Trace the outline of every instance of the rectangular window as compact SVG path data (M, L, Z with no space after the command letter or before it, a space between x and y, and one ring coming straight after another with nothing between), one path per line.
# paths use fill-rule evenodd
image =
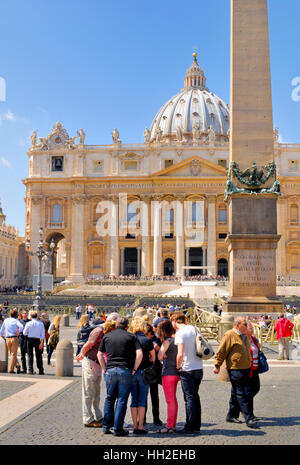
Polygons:
M218 239L226 239L227 235L226 233L219 233L218 237L220 238Z
M219 215L218 220L219 224L226 224L227 222L227 210L225 209L220 208L219 211Z
M62 172L64 167L64 157L62 156L53 156L52 159L52 172Z
M174 222L174 210L172 209L167 209L166 212L165 219L165 223L169 224L173 224Z
M173 160L169 159L167 160L165 160L165 169L171 166L173 166L174 162Z
M102 172L103 170L103 161L94 161L94 172Z
M136 161L125 161L124 164L124 169L127 171L136 171L138 168L138 162Z

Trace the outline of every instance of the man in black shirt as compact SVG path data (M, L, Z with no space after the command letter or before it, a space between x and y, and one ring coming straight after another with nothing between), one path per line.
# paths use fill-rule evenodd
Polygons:
M22 369L21 373L27 373L26 355L27 351L27 336L24 336L23 333L20 333L19 338L19 343L21 354ZM26 324L31 321L28 318L28 314L27 310L23 310L22 313L22 319L19 320L25 329Z
M107 395L104 406L103 432L107 434L111 433L110 428L114 426L114 436L127 436L129 432L123 429L124 420L126 413L128 399L132 385L132 377L137 370L143 358L142 348L136 336L127 332L128 326L128 318L121 317L116 320L116 329L103 337L100 344L98 355L98 359L104 373L107 391ZM104 356L105 352L107 355L107 362L105 363ZM117 402L115 409L115 400Z

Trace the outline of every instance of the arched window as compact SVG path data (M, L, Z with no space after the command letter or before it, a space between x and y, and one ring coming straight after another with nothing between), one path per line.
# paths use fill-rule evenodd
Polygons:
M62 207L60 204L57 204L53 205L52 209L51 222L54 223L62 223Z
M294 204L290 206L290 223L296 224L299 223L299 209L297 204Z

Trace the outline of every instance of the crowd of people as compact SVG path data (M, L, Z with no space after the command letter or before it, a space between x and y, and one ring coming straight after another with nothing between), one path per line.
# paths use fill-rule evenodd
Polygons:
M46 347L48 365L51 365L51 356L59 341L60 324L61 316L55 316L51 324L46 311L39 316L37 311L33 310L29 312L24 308L20 314L16 308L10 310L8 315L2 311L2 306L0 306L0 334L5 340L10 358L9 357L8 373L27 373L31 375L37 374L34 370L34 355L39 375L44 375L43 356L44 347ZM17 356L19 347L21 358L21 365L19 362Z
M133 435L146 435L148 431L145 427L149 392L152 404L153 424L159 427L158 432L162 434L192 434L199 433L201 429L201 405L199 391L203 375L203 363L196 353L196 330L182 309L164 307L156 311L145 306L136 310L131 321L127 318L116 313L109 314L105 319L99 318L93 323L98 327L92 330L88 328L88 321L84 318L79 326L77 360L82 362L82 398L83 424L87 427L102 427L104 434L113 434L117 436L125 436L129 434L128 425L124 423L129 399L133 427ZM226 420L231 423L241 423L240 414L244 416L246 425L250 428L256 427L259 421L254 412L254 398L260 390L258 364L260 345L254 335L251 321L243 317L236 317L233 330L226 332L215 355L214 362L214 374L220 374L225 369L231 385L231 395ZM180 381L184 398L186 419L183 429L177 429L178 402L177 397L177 386ZM276 322L278 338L290 336L294 324L282 314ZM160 416L159 383L162 385L167 409L167 420L164 426ZM100 380L103 372L106 388L103 413L100 407ZM289 330L289 336L282 336Z
M134 311L131 319L116 313L96 315L93 305L87 305L84 309L76 307L78 326L76 360L82 362L82 419L85 427L102 427L104 434L126 437L129 433L128 426L124 423L129 399L134 435L146 435L149 431L145 428L148 400L151 396L153 422L158 428L159 434L195 434L200 432L202 411L199 391L203 375L203 360L197 355L196 340L199 331L190 322L186 306L149 307L145 305ZM239 415L243 417L248 428L255 428L260 420L254 413L254 398L260 390L259 367L259 341L255 338L250 317L237 316L234 322L234 327L224 334L214 358L214 372L221 380L225 371L231 386L231 393L226 421L232 423L242 423ZM42 353L46 346L48 364L51 365L51 356L58 343L61 317L57 315L50 321L46 313L40 315L35 311L28 312L23 310L20 319L16 309L12 309L8 318L1 318L0 336L4 337L10 355L8 372L34 374L34 354L39 375L44 375ZM294 326L287 311L276 320L275 329L279 345L279 360L289 359L288 344ZM177 429L178 404L177 389L180 382L185 406L185 426ZM165 425L161 418L159 391L161 383L167 410ZM102 374L104 378L106 388L103 412L100 407L101 394L100 389ZM21 354L21 365L16 357L19 346ZM266 318L259 319L267 323Z
M87 282L113 281L135 281L139 280L146 281L180 281L183 279L174 274L170 275L164 275L148 276L132 274L126 275L122 275L116 276L112 278L108 273L103 275L98 275L94 277L88 277ZM194 281L227 281L228 277L220 275L204 274L199 274L191 276L184 276L183 280Z

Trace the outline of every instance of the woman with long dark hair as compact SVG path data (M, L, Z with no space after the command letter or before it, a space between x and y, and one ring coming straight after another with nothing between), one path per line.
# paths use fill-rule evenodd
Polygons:
M162 345L158 354L158 359L163 361L162 378L162 383L167 405L167 423L165 427L159 430L160 433L174 433L176 429L177 416L178 412L178 403L176 393L179 380L179 374L176 363L177 351L177 347L174 343L175 331L170 320L165 319L158 324L157 331L157 335L162 342Z

